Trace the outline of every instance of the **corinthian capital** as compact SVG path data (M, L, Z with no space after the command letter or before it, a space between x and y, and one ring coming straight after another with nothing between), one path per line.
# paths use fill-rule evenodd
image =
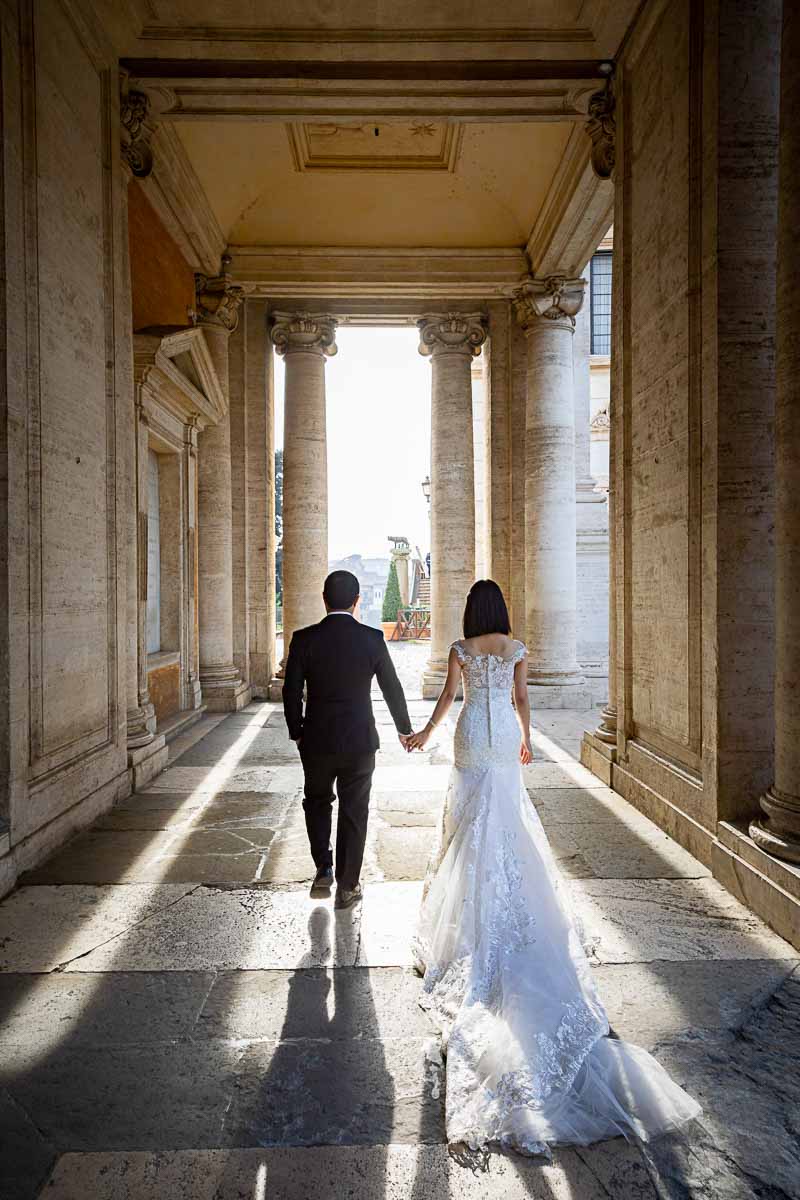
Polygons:
M485 318L481 313L434 313L425 315L417 321L420 334L419 352L424 356L455 352L473 356L479 355L487 334Z
M272 342L281 356L298 351L317 353L324 356L334 356L338 349L335 342L337 322L331 315L307 312L275 312L270 332Z
M527 333L541 321L558 322L563 326L574 330L576 315L582 306L585 287L585 279L569 279L563 276L551 276L544 279L530 279L514 292L514 303L517 320Z
M121 149L123 160L135 178L145 178L150 174L153 164L151 142L156 123L151 110L150 98L142 91L130 87L127 74L123 72L121 76L120 97L120 117Z
M606 88L593 94L589 99L586 131L592 141L591 160L593 169L600 179L607 179L612 176L615 165L615 149L616 125L614 113L615 105L614 95L609 81Z
M219 326L231 332L237 328L239 309L244 298L244 289L232 283L229 275L225 273L215 277L210 277L199 273L195 275L196 293L196 314L198 323Z

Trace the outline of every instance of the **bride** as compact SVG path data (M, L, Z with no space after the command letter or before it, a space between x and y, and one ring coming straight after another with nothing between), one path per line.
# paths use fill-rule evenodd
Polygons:
M526 646L510 638L509 618L501 590L493 581L481 580L470 589L464 614L464 638L451 646L446 681L429 723L408 741L408 749L423 748L453 702L462 676L465 700L455 728L455 763L441 820L440 837L429 866L414 949L418 968L425 976L421 1002L439 1028L446 1057L446 1124L448 1141L478 1150L493 1142L531 1155L548 1153L553 1144L586 1144L620 1134L649 1140L699 1115L700 1108L647 1052L614 1036L593 982L581 931L537 813L523 786L521 768L531 761Z

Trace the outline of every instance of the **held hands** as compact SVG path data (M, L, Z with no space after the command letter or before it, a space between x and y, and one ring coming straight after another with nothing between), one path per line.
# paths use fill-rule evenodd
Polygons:
M421 730L406 737L404 744L409 753L415 749L422 750L430 738L433 728L430 723Z

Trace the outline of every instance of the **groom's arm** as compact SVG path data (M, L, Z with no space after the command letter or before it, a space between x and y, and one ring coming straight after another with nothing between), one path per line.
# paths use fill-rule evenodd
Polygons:
M291 740L297 742L301 736L303 724L303 694L305 675L301 639L295 633L291 641L286 664L282 695L285 719Z
M397 676L386 642L383 641L379 654L376 672L377 681L399 734L408 735L413 733L403 689Z

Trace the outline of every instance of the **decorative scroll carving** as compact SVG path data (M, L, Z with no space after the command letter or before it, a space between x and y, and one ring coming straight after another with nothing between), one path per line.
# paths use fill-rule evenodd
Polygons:
M224 257L222 261L223 272L213 278L200 273L195 274L197 308L196 315L197 323L221 326L232 333L236 328L238 323L239 310L244 298L244 289L232 283L231 277L223 270L230 260Z
M592 142L591 159L592 167L599 178L608 179L612 177L615 165L615 147L616 125L614 113L615 102L610 79L603 90L595 93L589 99L586 131Z
M127 75L123 73L121 77L120 111L121 133L121 150L123 159L135 178L144 178L151 174L153 164L153 156L151 142L156 123L152 120L150 100L146 93L130 87Z
M516 317L520 324L527 333L540 319L551 321L559 321L574 329L576 316L584 301L585 279L569 279L563 276L555 275L542 279L530 279L513 293Z
M420 332L419 352L425 356L433 355L439 352L458 352L478 357L488 332L486 319L482 313L434 313L425 315L416 322Z
M331 315L308 312L275 312L271 329L271 339L278 353L282 356L295 351L315 352L325 356L334 356L338 349L335 342L337 322Z

